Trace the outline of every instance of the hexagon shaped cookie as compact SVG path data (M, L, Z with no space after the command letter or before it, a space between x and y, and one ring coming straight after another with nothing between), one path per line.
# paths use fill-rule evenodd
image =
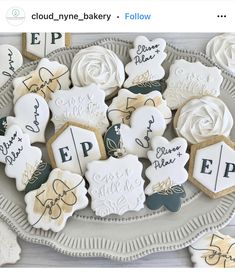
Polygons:
M105 159L106 155L102 137L97 129L76 123L68 122L61 129L57 131L55 135L50 138L47 144L47 148L52 167L54 168L57 167L63 170L68 170L72 172L84 175L86 168L87 163L96 160Z
M229 139L223 136L216 136L207 141L197 144L193 145L191 148L190 160L189 169L189 180L196 186L211 198L217 198L225 195L235 191L235 144Z

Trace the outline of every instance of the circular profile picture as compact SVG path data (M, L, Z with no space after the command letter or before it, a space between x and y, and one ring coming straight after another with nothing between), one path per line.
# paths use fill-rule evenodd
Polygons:
M17 26L22 24L25 20L25 13L23 9L18 7L13 7L9 9L8 10L6 14L6 18L8 23L13 26Z

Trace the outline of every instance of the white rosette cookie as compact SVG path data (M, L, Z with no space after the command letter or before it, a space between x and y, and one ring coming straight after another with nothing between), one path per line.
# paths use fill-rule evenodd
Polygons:
M103 47L99 46L94 46L84 49L80 50L75 56L72 62L71 69L71 78L74 86L87 86L93 83L97 84L100 88L104 90L106 95L106 98L112 96L122 85L125 79L124 66L121 61L115 53Z
M233 126L233 118L229 110L223 101L215 97L211 96L202 96L204 97L196 98L192 99L183 105L176 113L174 120L174 126L178 135L185 138L190 144L195 144L206 140L213 136L222 135L228 137Z
M227 33L216 36L209 41L206 48L206 53L212 60L225 69L226 69L235 74L235 33Z

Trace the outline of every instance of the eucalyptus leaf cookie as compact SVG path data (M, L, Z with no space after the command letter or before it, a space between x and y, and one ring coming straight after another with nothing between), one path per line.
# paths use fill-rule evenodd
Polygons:
M132 154L136 155L140 158L147 158L147 152L151 147L150 143L151 139L155 136L162 136L166 128L166 123L164 118L162 114L156 107L148 106L142 106L135 110L132 114L130 120L130 126L122 123L115 124L110 127L106 133L104 137L104 141L106 150L108 155L115 157L120 157L126 154Z
M51 98L51 94L61 89L65 90L69 89L70 83L69 73L69 69L65 65L61 64L56 61L51 61L46 58L40 60L36 69L25 76L15 78L13 81L13 88L14 86L13 95L14 97L13 102L15 103L22 96L28 93L36 93L40 95L47 101Z
M174 120L174 126L177 134L182 137L186 139L190 144L194 144L205 141L214 136L221 135L228 137L233 127L233 118L229 110L224 102L220 99L215 97L209 96L202 96L204 97L195 98L190 100L183 105L176 113Z
M163 78L165 74L165 70L162 66L162 63L168 55L164 52L166 45L166 43L164 39L159 38L149 41L146 37L142 36L138 36L134 41L133 48L129 52L132 61L125 66L125 70L128 76L124 84L125 89L126 88L147 82L158 80Z
M49 106L52 112L52 120L55 126L55 131L57 131L67 122L75 122L97 128L101 134L104 134L109 124L106 114L108 107L105 103L105 95L104 91L100 89L97 85L93 84L86 87L74 87L69 90L61 90L51 95L51 99L49 102Z
M112 102L107 111L107 115L112 124L123 123L129 125L131 116L134 111L138 108L142 106L152 106L157 108L162 114L165 120L166 124L170 123L172 116L171 110L167 105L165 100L163 100L160 92L156 90L146 94L135 94L126 89L121 89L119 92L117 97L113 98Z
M220 88L223 78L220 70L216 67L208 67L197 61L197 62L192 63L182 59L176 61L171 65L168 78L166 81L167 87L163 95L167 102L168 106L172 109L177 109L193 97L197 97L201 96L210 95L216 97L220 96Z
M144 206L145 197L144 192L144 181L141 175L143 167L141 163L138 160L137 156L131 155L127 155L122 158L118 159L111 157L107 160L90 162L87 166L87 170L85 175L89 183L89 187L88 191L91 196L91 207L97 216L104 217L111 214L123 215L125 213L129 211L140 211Z
M114 52L101 46L92 46L87 48L79 50L79 51L74 57L72 61L71 70L71 76L72 82L74 86L88 86L93 83L98 85L105 92L106 98L113 96L123 84L125 77L124 66L122 62Z

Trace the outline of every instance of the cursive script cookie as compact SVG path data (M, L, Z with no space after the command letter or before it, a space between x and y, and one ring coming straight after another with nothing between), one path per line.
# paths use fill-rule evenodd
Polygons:
M138 108L145 105L150 106L156 107L162 114L166 122L166 124L170 123L172 116L171 110L168 107L165 100L162 99L162 94L158 91L153 91L149 93L145 94L135 94L126 89L121 89L118 94L118 96L113 99L111 104L108 109L107 116L111 120L112 124L123 123L129 125L130 120L132 112Z
M74 87L69 90L64 90L58 91L50 96L53 98L49 101L49 105L53 115L52 120L55 126L56 131L63 126L65 122L74 122L98 128L102 135L106 131L109 124L106 113L108 106L104 103L105 95L104 91L100 89L97 85L91 84L90 86L84 87Z
M202 96L204 97L196 98L192 99L180 108L177 112L174 119L174 126L178 135L185 138L190 144L195 144L206 140L213 136L220 135L229 136L233 125L233 118L229 110L223 101L215 97L209 96Z
M212 38L208 43L206 47L206 53L215 63L219 65L223 68L235 74L235 65L234 61L235 47L235 34L233 33L223 33Z
M28 74L28 75L16 78L13 80L14 92L13 90L14 99L14 103L22 96L28 93L36 93L40 95L47 101L51 98L51 94L58 90L62 89L66 90L69 89L70 83L69 74L69 70L66 66L61 64L56 61L51 61L46 58L40 60L36 69Z
M161 64L168 55L164 52L166 45L165 40L159 38L149 41L146 37L142 36L138 36L134 42L134 48L130 49L130 56L132 61L125 66L125 70L129 77L127 79L124 84L125 89L126 88L146 82L162 79L164 77L165 73L164 69Z
M143 188L144 186L144 181L141 176L143 167L136 156L132 155L127 155L122 158L118 159L111 157L109 159L102 161L96 161L90 162L87 166L87 171L85 175L89 183L89 187L88 191L91 196L91 207L97 216L104 217L111 214L116 214L121 215L129 211L138 211L144 207L145 196Z
M166 81L167 87L163 95L167 102L168 106L172 109L176 109L183 105L187 101L191 98L197 96L211 95L216 97L220 95L220 88L223 78L220 70L216 67L208 67L199 62L191 63L181 59L177 60L171 65L168 79Z
M52 231L57 232L63 229L65 225L68 218L77 210L85 208L88 205L87 190L85 187L85 181L80 175L72 173L68 171L63 171L57 168L52 171L46 183L42 184L40 188L29 192L25 195L26 209L28 216L28 220L31 225L36 228L42 228L43 230L47 230L51 229Z
M50 114L48 104L42 96L35 94L31 93L23 96L19 98L14 106L15 117L8 116L6 119L7 127L9 127L14 124L18 125L22 130L25 133L29 135L30 141L31 143L40 142L45 142L45 132L47 124L49 120L49 116Z
M189 179L193 184L212 198L217 198L233 192L235 191L235 144L229 139L222 136L216 136L204 142L197 144L191 146L190 160L189 169Z
M50 138L47 144L48 153L53 168L57 167L63 170L68 170L72 172L84 175L86 168L87 163L92 161L106 158L105 150L102 137L97 129L76 123L71 122L67 122L61 129L57 131L55 135Z
M98 85L106 94L106 98L114 95L117 91L122 85L125 79L124 66L121 61L116 54L112 51L103 47L99 46L92 46L81 50L74 56L71 67L71 77L73 85L78 86L87 86L93 83Z
M146 106L142 106L135 110L132 114L130 121L130 126L121 123L111 126L106 133L104 138L105 146L108 156L119 157L125 154L132 154L136 155L141 158L147 158L147 152L150 148L150 141L152 137L158 135L162 135L166 128L166 123L164 118L162 114L156 107Z
M0 68L0 87L6 83L10 77L14 74L17 69L21 67L23 63L23 59L21 54L18 49L10 45L4 44L2 45L0 45L0 61L1 59Z
M235 239L227 235L224 235L216 230L216 232L207 234L202 237L197 241L190 246L189 245L189 250L191 254L191 259L195 267L206 268L235 268Z
M145 170L145 173L150 182L146 188L145 187L145 192L147 195L151 195L157 192L170 188L175 185L182 184L188 179L188 174L185 168L185 166L189 158L189 154L186 153L187 147L187 141L183 138L178 137L173 139L169 141L165 138L161 136L154 136L151 140L151 146L152 150L148 151L147 155L151 163L150 167Z
M53 51L60 48L66 47L70 47L71 43L71 36L69 33L53 32L29 32L27 33L23 33L22 36L22 41L23 46L22 47L23 55L31 60L36 60L42 58L46 56Z
M42 153L40 149L36 147L30 145L30 140L28 135L23 133L20 127L16 125L13 125L7 129L4 136L0 136L0 162L5 163L5 172L8 177L16 179L16 186L18 191L22 191L25 189L28 182L28 178L33 174L41 160Z

